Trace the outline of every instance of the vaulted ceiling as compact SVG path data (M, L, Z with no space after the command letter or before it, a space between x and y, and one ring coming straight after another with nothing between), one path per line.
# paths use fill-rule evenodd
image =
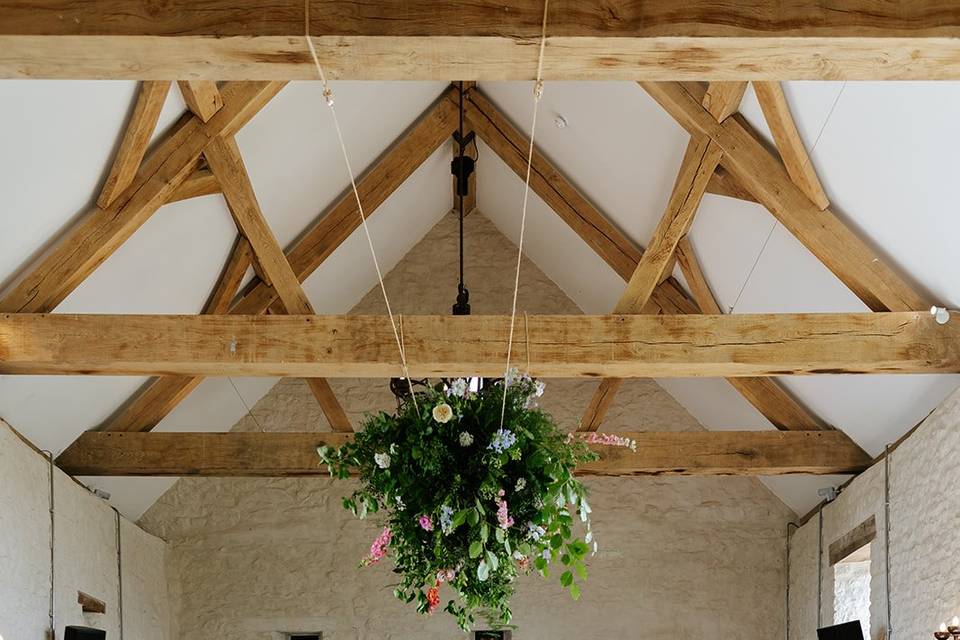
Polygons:
M800 133L834 210L930 299L950 308L960 305L960 288L951 240L960 232L960 221L950 213L954 197L948 141L960 134L954 115L960 103L960 83L802 82L783 85ZM97 197L133 101L137 85L123 81L0 81L0 135L8 152L0 153L0 285L8 286ZM636 245L646 247L666 207L689 136L638 84L630 82L551 82L544 91L537 145L549 160ZM233 247L237 230L222 197L206 196L166 205L56 307L57 313L200 313ZM866 311L867 307L759 204L708 193L688 237L724 313ZM262 209L281 246L288 246L342 194L348 183L318 83L290 83L236 136ZM954 375L828 376L781 378L788 390L823 421L842 429L872 456L905 433L960 383ZM83 432L105 422L147 379L130 377L0 377L0 415L39 446L58 453ZM589 248L539 197L531 197L524 252L587 313L609 314L624 291L624 280ZM336 82L337 105L354 167L368 167L449 85L441 82ZM442 144L369 219L381 261L389 269L451 206L448 145ZM160 423L158 431L228 430L276 381L258 378L208 378ZM320 314L346 312L377 282L362 236L355 231L303 285L312 306ZM721 378L665 379L659 383L709 429L770 429L771 424ZM478 167L478 206L509 238L517 238L523 183L492 149L481 143ZM480 83L479 90L523 131L530 125L531 83ZM127 478L120 481L98 480L130 516L138 517L170 482ZM764 479L797 512L817 502L816 488L840 479L794 476ZM171 127L186 107L177 91L169 92L157 131ZM751 89L740 110L774 147ZM673 275L686 284L679 266Z

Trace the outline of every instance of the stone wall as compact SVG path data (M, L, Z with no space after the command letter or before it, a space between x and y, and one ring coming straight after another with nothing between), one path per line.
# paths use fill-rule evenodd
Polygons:
M801 639L814 638L817 620L817 579L819 558L822 570L820 615L825 625L834 618L834 572L828 560L829 545L872 515L876 517L877 535L871 548L870 615L871 636L874 640L930 637L940 622L960 613L960 536L956 533L960 524L960 494L954 462L960 454L960 392L957 392L932 413L916 431L893 451L889 459L890 565L890 624L887 617L884 489L886 466L883 460L855 479L836 500L822 508L822 555L819 540L820 518L816 515L791 537L790 638Z
M62 637L64 625L77 625L105 629L109 638L121 638L120 623L117 530L120 526L121 564L123 591L123 637L139 640L170 640L169 619L164 542L116 515L110 507L57 469L54 473L55 550L54 561L54 611L58 637ZM46 640L49 626L50 563L50 469L48 461L19 438L4 422L0 421L0 636L9 640ZM106 614L83 614L77 600L80 590L106 603Z
M184 479L179 481L142 517L141 526L170 542L169 570L175 622L181 640L272 640L274 631L324 631L324 638L462 638L446 614L427 620L393 598L388 563L365 569L356 568L379 529L374 521L357 521L340 507L340 497L352 491L349 483L332 484L328 479ZM784 635L785 524L793 514L757 480L746 478L587 478L600 553L589 560L590 577L580 603L573 603L554 581L524 578L514 602L517 638L660 638L678 636L765 639ZM447 215L385 278L396 313L449 313L456 292L457 218ZM509 313L516 249L481 213L466 218L466 276L474 314ZM605 425L611 430L701 429L697 422L652 380L632 380L625 384ZM235 430L300 431L329 429L312 395L301 380L283 380L252 408L252 415L237 423ZM518 309L532 313L580 313L579 309L533 264L523 261ZM550 380L542 403L566 428L574 429L597 384L587 380ZM353 423L359 423L364 412L396 406L385 381L341 379L330 381ZM352 313L385 313L378 287L358 304Z

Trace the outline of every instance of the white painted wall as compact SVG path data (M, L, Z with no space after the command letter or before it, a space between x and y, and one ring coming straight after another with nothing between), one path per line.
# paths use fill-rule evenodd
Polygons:
M871 551L870 614L872 640L930 637L940 622L960 613L960 536L956 532L960 523L960 493L956 488L958 476L955 463L960 453L960 395L958 391L935 410L913 434L891 453L889 468L890 504L890 626L887 615L885 561L884 462L879 463L854 480L835 501L823 508L822 581L821 617L825 625L833 619L834 606L833 571L828 565L828 549L830 544L872 515L876 517L878 532ZM815 516L791 538L790 638L799 639L814 638L817 620L817 593L819 516Z
M54 559L56 637L62 637L64 625L78 625L104 629L110 639L170 640L165 564L166 543L121 518L101 500L58 470L54 474L55 552ZM0 635L7 640L39 640L47 638L49 619L50 564L49 465L46 459L21 440L4 422L0 420ZM83 591L105 602L108 610L105 615L83 614L77 601L77 591ZM119 524L123 593L123 637L120 632L119 584L117 538Z

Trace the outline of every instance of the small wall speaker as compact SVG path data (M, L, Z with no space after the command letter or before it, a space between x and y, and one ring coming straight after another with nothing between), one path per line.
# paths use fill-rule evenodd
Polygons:
M106 640L106 631L85 627L73 626L69 626L65 628L64 640Z
M862 628L859 620L832 626L818 629L817 634L818 640L863 640Z

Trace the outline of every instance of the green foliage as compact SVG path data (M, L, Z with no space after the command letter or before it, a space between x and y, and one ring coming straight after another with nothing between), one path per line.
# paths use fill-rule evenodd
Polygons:
M385 413L368 416L353 442L336 450L321 446L317 451L333 477L348 478L352 470L358 470L362 486L342 503L360 519L378 512L393 536L389 545L401 582L394 592L397 598L416 605L420 613L432 613L439 605L438 589L446 582L456 595L444 607L466 631L480 614L496 624L510 623L509 603L517 574L535 570L547 578L551 561L563 560L560 583L576 600L581 593L574 576L586 579L584 560L593 539L584 487L572 474L577 464L597 458L582 442L571 441L534 402L544 387L532 378L515 376L474 393L465 390L465 380L454 380L417 394L417 402L406 401L393 416ZM571 526L575 515L585 524L585 540L574 538ZM501 411L505 392L506 402L501 431ZM433 529L420 523L425 516Z

